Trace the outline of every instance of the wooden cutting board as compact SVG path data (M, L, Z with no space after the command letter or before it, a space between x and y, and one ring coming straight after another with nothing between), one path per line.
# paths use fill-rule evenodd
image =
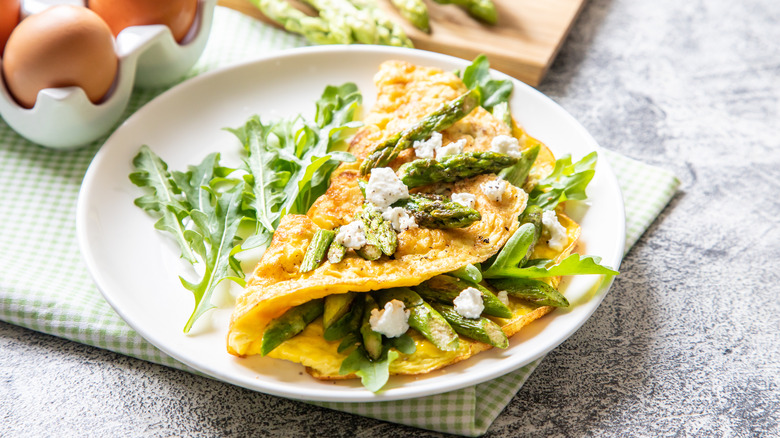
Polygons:
M452 5L442 5L427 0L432 33L427 34L414 28L400 16L388 0L376 0L402 26L412 40L416 48L447 54L470 60L482 53L487 55L492 67L534 86L540 83L554 59L586 0L493 0L498 10L499 22L494 26L484 25L474 20L459 8ZM219 0L218 4L232 8L270 23L249 0Z

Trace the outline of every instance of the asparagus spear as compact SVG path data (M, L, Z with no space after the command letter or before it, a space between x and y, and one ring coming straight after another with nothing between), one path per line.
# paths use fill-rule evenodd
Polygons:
M538 144L530 148L524 150L519 160L511 167L502 170L499 176L510 183L518 187L522 188L524 184L540 150L540 146Z
M351 305L355 298L355 292L348 292L343 294L337 294L326 296L324 299L323 326L326 330L334 323L349 311Z
M383 307L385 303L395 299L404 302L406 308L410 310L410 314L408 323L410 327L418 331L438 348L444 351L451 351L457 349L459 344L458 336L452 328L447 322L431 305L427 303L415 292L408 288L393 288L380 291L377 297L378 304Z
M490 173L497 173L503 169L513 165L518 162L517 158L494 152L469 152L460 154L450 155L438 161L434 159L418 159L401 166L398 171L399 177L406 186L412 188L439 182L453 182L478 175Z
M433 132L437 132L447 128L470 113L473 109L480 105L480 92L476 89L472 89L452 101L443 104L433 112L418 122L399 133L393 135L379 144L372 153L363 162L360 169L362 175L367 175L373 167L385 167L402 151L411 147L415 141L427 139Z
M289 339L303 331L306 326L323 313L323 299L315 299L290 309L281 316L271 321L265 329L261 343L261 355L266 355L287 339Z
M482 295L483 303L485 307L483 313L493 316L505 318L511 317L512 313L511 309L499 300L495 294L485 287L477 283L461 279L448 275L440 275L429 279L413 289L419 293L422 297L430 301L437 301L449 304L466 288L471 287L478 289Z
M432 194L412 194L409 198L398 201L391 206L396 207L402 207L415 217L415 220L419 227L434 228L461 228L466 227L481 219L481 215L478 211L454 202L445 197Z
M363 314L364 304L364 296L366 295L361 293L357 295L348 308L346 313L341 316L340 318L324 329L323 338L328 341L334 341L343 338L349 334L355 332L359 329Z
M305 254L299 270L301 274L315 269L319 266L326 254L330 245L335 237L335 232L328 230L321 229L316 232L309 245Z
M530 223L534 225L534 236L526 254L517 265L521 267L527 262L533 252L535 244L538 242L541 236L542 228L542 209L536 205L528 205L520 216L519 221L521 226L527 223Z
M497 11L495 5L492 0L433 0L440 4L453 4L466 10L470 15L492 25L497 23Z
M378 260L383 254L381 249L377 245L371 244L366 244L361 248L354 251L363 258L370 261Z
M375 360L379 359L382 353L382 334L376 332L371 328L370 319L372 310L379 308L375 300L370 295L366 294L365 305L362 317L360 331L363 343L363 346L371 360Z
M391 0L393 4L398 10L400 14L417 28L427 33L430 31L428 11L425 3L421 0Z
M382 215L375 209L370 206L365 206L358 216L363 222L367 243L378 247L385 255L390 256L394 254L397 248L398 242L397 235L393 229L391 223L383 219Z
M337 241L333 240L330 244L327 251L327 259L329 263L334 264L338 263L343 260L346 254L347 248L339 243ZM333 230L334 234L334 240L338 232L338 228Z
M457 333L470 338L490 345L496 347L504 349L508 346L509 340L499 325L486 318L480 318L474 319L466 318L457 313L453 307L445 304L437 303L431 303L432 307L444 317Z
M548 284L540 280L521 278L498 278L489 281L491 285L500 290L506 290L509 295L529 301L539 305L559 307L568 307L570 302L558 291Z

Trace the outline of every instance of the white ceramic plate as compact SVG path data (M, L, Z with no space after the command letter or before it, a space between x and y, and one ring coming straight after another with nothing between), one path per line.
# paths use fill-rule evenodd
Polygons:
M221 151L224 160L238 163L239 142L222 128L240 126L250 115L259 114L265 119L302 113L313 117L314 103L326 85L354 81L363 93L366 109L372 105L376 95L372 79L382 61L396 58L448 70L463 69L469 62L455 58L416 50L366 46L329 46L282 51L269 57L194 78L174 88L147 104L115 131L96 156L85 177L79 197L77 217L79 245L91 275L108 302L127 323L158 348L191 367L223 381L270 394L305 400L348 402L384 401L426 396L470 386L506 374L544 355L574 333L592 314L606 294L612 280L597 276L580 276L564 283L565 293L573 306L556 311L533 323L513 337L507 350L494 349L444 369L419 377L393 377L382 392L374 394L362 388L359 381L322 382L309 377L300 365L269 358L238 359L226 353L225 339L231 307L230 299L222 299L219 308L203 317L188 336L181 331L195 303L191 293L182 287L177 276L185 272L168 237L153 229L154 220L132 203L141 191L130 183L131 161L142 144L147 144L175 170L186 170L186 166L197 163L210 152ZM588 189L590 202L572 213L583 227L579 253L601 256L604 264L618 268L623 254L625 221L621 194L615 177L605 160L600 160L593 180ZM570 152L576 160L599 147L581 125L553 101L517 80L511 104L515 117L531 135L546 143L557 156ZM509 78L496 72L493 77Z

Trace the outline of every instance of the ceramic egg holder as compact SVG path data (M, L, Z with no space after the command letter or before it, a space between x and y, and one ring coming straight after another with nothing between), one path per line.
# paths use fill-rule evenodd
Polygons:
M96 104L91 102L80 87L49 88L39 91L34 107L30 109L20 106L11 95L5 84L4 80L0 80L0 115L11 128L32 142L54 149L72 149L88 144L109 132L119 120L127 106L134 86L145 87L158 87L172 84L183 76L195 63L204 49L211 27L216 0L198 0L198 8L192 27L180 44L176 42L167 26L159 25L132 26L121 31L114 42L119 65L117 75L109 92ZM85 0L22 0L21 19L57 4L70 4L85 7ZM2 62L0 58L0 75L2 75Z

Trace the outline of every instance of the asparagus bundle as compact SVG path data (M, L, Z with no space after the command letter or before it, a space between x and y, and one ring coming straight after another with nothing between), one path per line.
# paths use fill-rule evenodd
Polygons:
M317 44L348 44L357 43L412 47L412 43L400 26L390 20L374 1L364 0L303 0L318 11L318 17L312 17L294 7L286 0L249 0L269 18L283 26L287 30L301 35L311 42Z

